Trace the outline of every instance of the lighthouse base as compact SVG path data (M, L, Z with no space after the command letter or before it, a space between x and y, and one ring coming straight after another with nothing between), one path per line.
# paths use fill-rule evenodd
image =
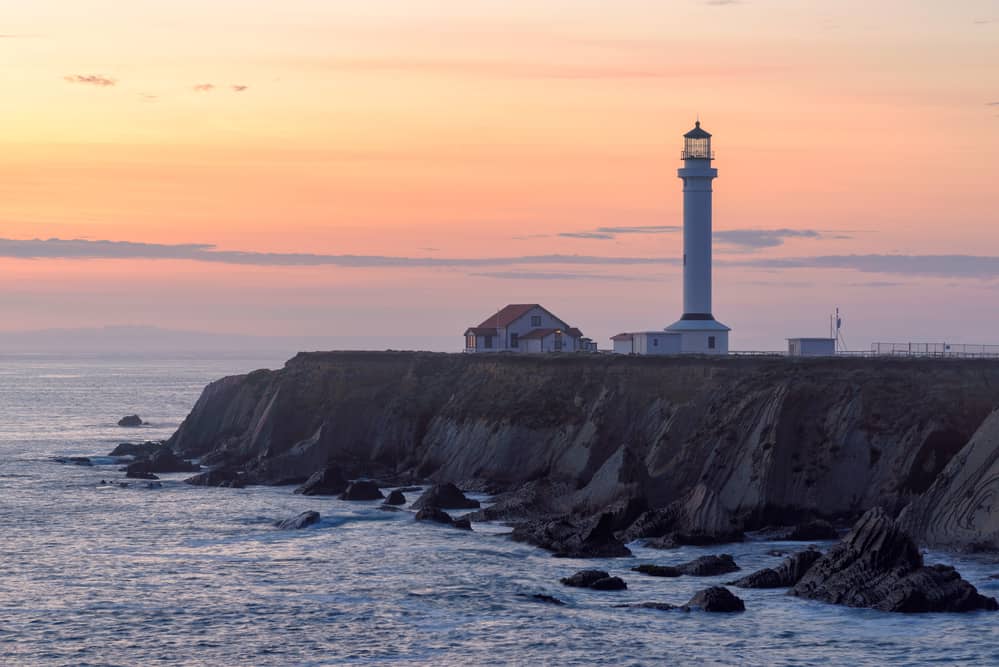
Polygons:
M685 354L727 354L729 350L729 336L730 328L716 320L709 315L706 319L681 319L665 329L666 332L680 335L680 353Z

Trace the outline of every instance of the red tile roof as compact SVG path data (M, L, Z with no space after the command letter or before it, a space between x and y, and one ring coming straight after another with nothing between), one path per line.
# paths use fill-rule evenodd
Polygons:
M523 316L534 308L539 308L540 304L510 304L488 318L479 325L479 328L492 327L499 328L503 328L508 326Z

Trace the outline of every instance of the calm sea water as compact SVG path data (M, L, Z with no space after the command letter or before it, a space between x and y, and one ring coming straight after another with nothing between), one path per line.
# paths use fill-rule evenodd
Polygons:
M783 591L738 591L748 606L744 614L721 615L612 608L614 604L644 601L684 602L698 589L732 577L656 579L628 571L635 561L669 564L725 549L748 571L778 562L767 550L801 545L753 542L712 549L687 548L666 552L635 548L637 558L600 561L561 560L505 538L503 525L476 524L473 533L413 522L411 514L381 512L375 504L292 496L291 488L205 489L181 484L184 475L164 476L163 488L101 488L100 479L122 479L115 466L79 467L52 463L53 456L106 454L118 441L165 438L175 429L208 381L224 375L282 363L277 359L127 359L0 356L0 665L334 665L352 663L418 664L627 665L999 665L999 614L903 616L834 607L787 597ZM600 567L625 578L630 588L622 592L590 592L562 587L557 579L584 567ZM983 592L999 596L999 564L933 553L929 559L952 563ZM309 509L322 513L322 524L302 531L278 531L271 522ZM116 427L117 418L136 411L152 424L136 432ZM567 603L560 607L531 601L532 593L553 594Z

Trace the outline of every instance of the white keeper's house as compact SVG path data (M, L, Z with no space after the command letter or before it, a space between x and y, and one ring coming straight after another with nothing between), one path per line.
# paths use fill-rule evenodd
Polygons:
M589 351L594 347L578 328L572 327L539 304L510 304L487 318L480 324L465 330L465 352L470 353L506 351L529 353Z

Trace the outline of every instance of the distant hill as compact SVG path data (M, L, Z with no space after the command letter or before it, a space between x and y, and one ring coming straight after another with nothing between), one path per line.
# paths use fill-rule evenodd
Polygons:
M409 349L446 350L455 348L454 340L428 336L419 337L351 336L261 336L246 334L216 333L167 329L151 326L108 326L98 328L50 329L27 331L0 331L0 353L90 353L113 354L187 353L239 354L259 352L285 354L289 357L300 351Z

